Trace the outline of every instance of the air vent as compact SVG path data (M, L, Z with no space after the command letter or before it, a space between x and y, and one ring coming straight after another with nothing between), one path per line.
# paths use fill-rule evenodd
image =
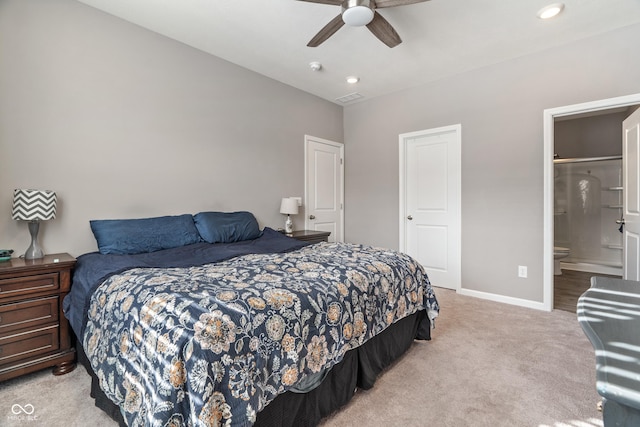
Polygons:
M356 92L349 94L335 99L337 100L335 101L345 104L358 99L363 98L363 95L360 94Z

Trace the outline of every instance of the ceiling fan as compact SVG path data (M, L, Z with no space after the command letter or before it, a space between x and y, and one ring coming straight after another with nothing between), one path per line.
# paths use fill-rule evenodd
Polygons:
M352 26L366 26L376 37L388 46L392 48L403 42L398 34L388 21L379 14L376 9L400 6L423 2L429 0L298 0L316 3L334 5L341 5L342 13L332 20L315 35L306 46L312 47L316 47L325 41L336 32L345 24Z

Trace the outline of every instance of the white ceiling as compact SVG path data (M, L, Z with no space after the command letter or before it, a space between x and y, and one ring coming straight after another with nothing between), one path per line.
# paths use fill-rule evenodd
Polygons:
M319 47L310 48L305 45L323 26L340 13L340 7L294 0L78 0L86 4L284 83L331 101L354 92L361 94L364 100L398 91L460 73L599 34L640 22L640 0L564 0L565 8L562 14L545 22L535 15L540 8L558 0L434 0L400 7L380 9L379 13L392 24L404 42L395 48L388 48L364 27L343 27ZM350 75L360 76L360 83L348 85L344 79ZM322 63L323 69L317 73L308 66L313 60Z

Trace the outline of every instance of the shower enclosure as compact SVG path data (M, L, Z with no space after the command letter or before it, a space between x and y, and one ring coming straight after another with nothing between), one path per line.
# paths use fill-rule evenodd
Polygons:
M570 255L562 260L561 267L565 269L616 275L622 275L622 235L616 222L622 215L622 163L620 155L605 157L562 159L554 159L554 246L570 248Z

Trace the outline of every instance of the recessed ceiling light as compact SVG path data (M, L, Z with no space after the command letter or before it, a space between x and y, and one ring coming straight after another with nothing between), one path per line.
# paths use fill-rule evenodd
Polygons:
M346 78L347 83L352 84L354 84L358 82L359 81L359 77L355 76L350 76Z
M558 15L564 8L564 3L555 3L544 7L538 11L537 16L541 19L549 19Z

